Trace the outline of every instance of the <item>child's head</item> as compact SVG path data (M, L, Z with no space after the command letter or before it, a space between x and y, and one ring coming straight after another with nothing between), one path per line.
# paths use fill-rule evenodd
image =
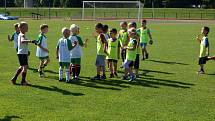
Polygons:
M210 30L209 27L205 27L207 26L201 28L203 29L201 31L203 35L207 36Z
M143 22L141 23L143 28L144 27L145 27L147 23L147 21L145 19L141 21Z
M109 29L108 25L103 25L103 32L106 33L108 32L108 27Z
M136 28L137 26L136 22L130 22L128 26L129 30L131 28Z
M134 38L136 35L136 29L133 27L128 30L128 34L130 38Z
M74 35L78 35L79 33L79 28L76 24L72 24L70 27L71 34Z
M19 26L18 26L20 31L24 34L24 33L28 32L28 24L25 22L20 22Z
M46 24L42 24L41 26L40 24L40 29L42 33L46 34L48 31L48 25Z
M120 25L121 29L126 30L127 28L127 22L125 21L121 22L120 21Z
M110 30L110 37L112 38L116 38L117 34L117 30L118 29L114 28Z
M62 27L62 33L65 38L68 38L70 35L70 30L68 28L64 27L63 29Z
M20 32L19 27L19 23L15 23L14 26L15 31L18 33Z
M97 25L96 23L95 29L98 34L103 33L103 24L99 23Z

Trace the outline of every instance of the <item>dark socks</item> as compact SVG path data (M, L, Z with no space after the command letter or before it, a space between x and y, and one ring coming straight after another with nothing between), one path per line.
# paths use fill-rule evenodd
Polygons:
M79 64L77 67L77 72L76 70L77 74L75 74L79 77L81 69L81 66Z
M72 66L72 74L74 78L76 74L76 70L75 66Z
M16 72L15 76L14 77L15 81L19 75L22 71L22 69L20 67Z
M25 72L23 72L22 75L22 82L25 82L26 81L26 77L27 73Z

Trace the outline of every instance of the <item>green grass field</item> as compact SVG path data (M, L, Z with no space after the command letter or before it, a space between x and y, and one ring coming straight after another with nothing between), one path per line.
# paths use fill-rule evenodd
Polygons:
M206 66L206 74L198 76L195 72L199 69L197 64L199 51L199 43L195 40L195 36L199 33L203 24L174 23L149 23L155 41L153 46L149 46L150 55L150 59L145 61L141 61L141 65L140 70L141 78L134 82L123 81L118 78L108 79L104 81L93 81L88 78L95 76L96 70L94 65L96 54L96 44L92 34L96 22L92 21L80 21L44 20L38 21L30 20L26 20L29 24L29 30L28 34L29 39L35 39L39 33L39 24L46 23L49 25L48 44L50 51L50 56L51 62L46 69L47 78L40 78L35 71L38 67L39 61L35 54L36 47L33 45L29 45L31 53L27 80L31 82L32 86L27 87L19 86L15 86L10 83L11 78L19 65L13 44L8 42L6 37L13 32L13 24L18 21L0 21L1 28L0 35L0 53L1 57L0 66L0 121L89 121L144 121L215 121L215 107L214 103L215 97L215 79L214 81L215 72L214 68L215 62L211 61ZM58 82L58 61L55 57L55 47L59 38L61 37L61 28L65 26L68 27L73 23L77 24L81 27L80 34L83 38L90 38L88 48L84 48L84 56L82 59L81 79L79 83L69 84ZM215 36L215 24L204 24L212 28L209 36L211 55L215 54L215 44L214 40ZM104 21L103 23L107 24L111 27L119 27L119 22ZM122 75L123 70L119 69L120 77Z

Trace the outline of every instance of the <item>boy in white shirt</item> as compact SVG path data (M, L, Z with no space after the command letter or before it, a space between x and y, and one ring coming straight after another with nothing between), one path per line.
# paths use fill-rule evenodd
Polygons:
M70 30L66 28L63 28L62 31L63 37L59 39L56 49L56 55L58 60L59 58L59 66L60 64L59 71L59 81L62 81L63 79L63 68L65 68L66 72L66 81L67 83L70 82L70 75L69 71L70 61L70 52L77 44L77 42L74 42L73 45L69 39L70 34Z

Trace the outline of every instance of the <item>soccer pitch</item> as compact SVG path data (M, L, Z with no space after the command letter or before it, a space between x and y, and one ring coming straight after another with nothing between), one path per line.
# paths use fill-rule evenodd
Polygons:
M96 75L95 59L96 57L96 41L92 35L96 21L74 21L52 20L23 20L29 23L29 30L27 34L29 39L36 39L39 33L39 25L45 23L49 25L49 31L47 35L51 62L46 69L46 78L39 78L37 71L39 60L35 55L36 45L29 45L31 53L29 64L30 67L27 75L27 79L33 86L15 86L11 84L10 80L19 64L13 44L7 41L7 35L13 33L13 24L20 21L0 21L1 28L0 35L0 53L1 57L0 66L0 121L8 121L12 120L17 121L110 121L131 121L133 120L146 121L210 121L215 120L215 107L214 103L215 97L215 79L214 81L215 72L214 68L215 62L211 61L207 63L205 69L207 74L198 76L196 73L199 67L198 65L199 45L195 38L200 32L202 26L209 26L211 30L209 34L210 50L210 55L215 55L215 27L214 23L204 22L197 23L193 22L186 23L186 22L149 22L148 25L152 31L154 42L153 46L148 46L150 56L148 60L140 62L140 78L135 82L130 83L119 78L110 79L95 81L88 79ZM82 60L81 80L77 83L69 84L58 82L58 61L55 56L55 49L58 39L61 38L61 28L68 27L74 23L80 26L80 34L83 39L89 38L88 47L83 49L84 53ZM110 28L119 28L119 21L100 21L105 24L108 24ZM123 74L123 69L117 68L121 77ZM120 59L118 65L122 64ZM109 71L106 75L109 76Z

